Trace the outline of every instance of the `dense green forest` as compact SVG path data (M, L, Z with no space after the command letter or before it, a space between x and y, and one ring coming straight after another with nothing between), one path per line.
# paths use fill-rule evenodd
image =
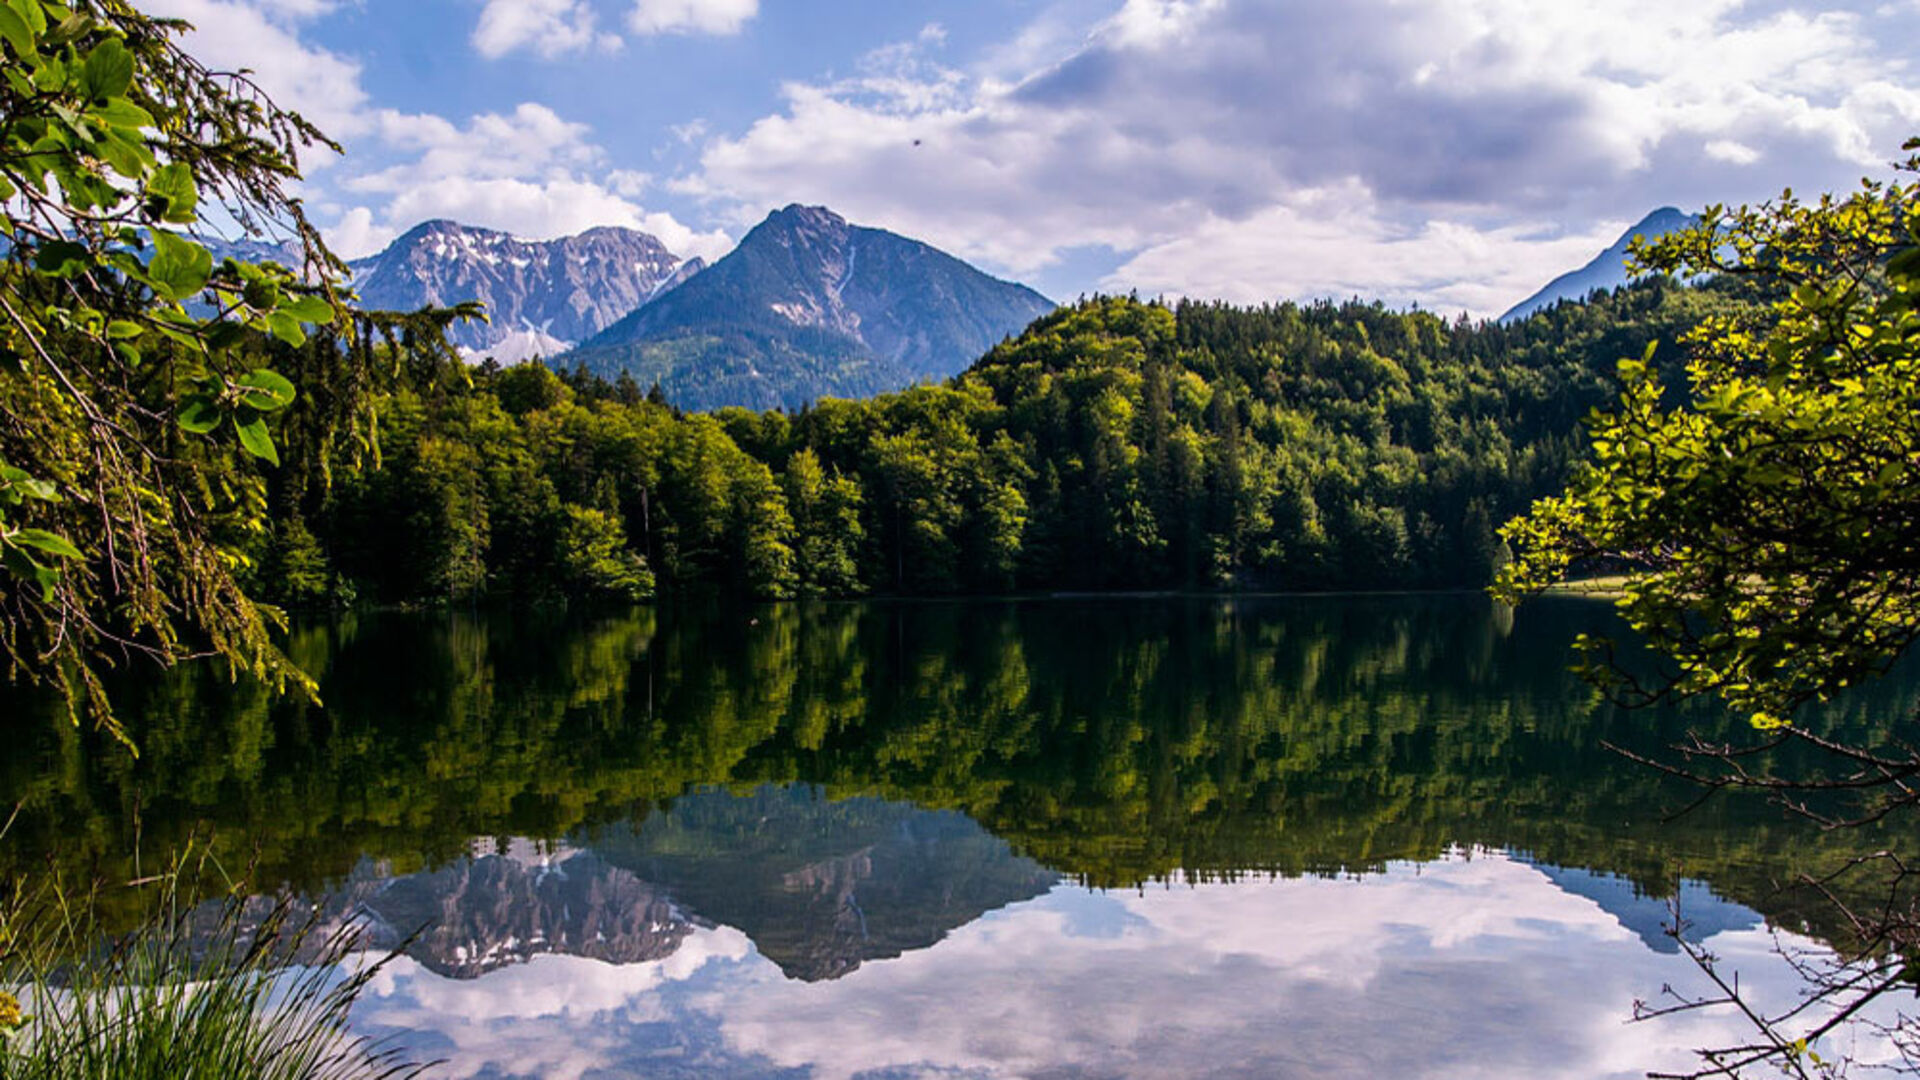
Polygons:
M275 479L276 526L258 545L259 590L282 603L311 604L357 597L391 603L497 596L634 598L708 588L757 597L1160 588L1405 588L1483 585L1504 555L1495 528L1564 481L1583 448L1582 418L1617 395L1616 362L1659 342L1663 365L1678 366L1677 338L1707 314L1740 304L1728 285L1693 288L1656 280L1508 325L1458 322L1361 303L1256 307L1096 298L1050 314L951 381L861 401L827 399L801 411L685 413L635 383L529 365L444 372L380 400L381 462L335 469L322 484L295 463Z

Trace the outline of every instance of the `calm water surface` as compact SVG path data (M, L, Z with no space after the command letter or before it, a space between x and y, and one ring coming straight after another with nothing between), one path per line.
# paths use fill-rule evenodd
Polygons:
M642 611L609 618L374 616L302 629L294 651L322 680L325 707L283 702L193 675L128 690L142 758L44 723L15 723L0 796L27 805L0 859L44 860L109 876L133 872L209 828L228 865L371 926L376 946L425 930L359 1007L357 1024L443 1062L439 1077L1606 1077L1684 1063L1691 1047L1746 1038L1730 1018L1707 1016L1628 1025L1632 1002L1702 981L1666 932L1675 896L1689 927L1762 995L1784 1001L1797 987L1774 945L1821 940L1820 909L1774 883L1848 852L1761 805L1727 798L1668 821L1691 795L1602 745L1654 748L1717 716L1616 712L1565 671L1577 632L1611 628L1605 605L1546 601L1512 614L1475 597L1055 600ZM1911 704L1914 679L1895 679L1849 707L1857 717Z

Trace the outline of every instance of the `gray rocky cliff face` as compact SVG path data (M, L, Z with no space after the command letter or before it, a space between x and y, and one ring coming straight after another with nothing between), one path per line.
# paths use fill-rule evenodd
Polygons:
M607 226L551 241L529 241L501 232L433 220L413 228L379 254L352 262L354 285L366 307L401 311L473 301L486 304L491 323L468 322L452 328L453 343L475 354L513 340L525 340L550 352L593 336L688 275L688 264L647 233Z

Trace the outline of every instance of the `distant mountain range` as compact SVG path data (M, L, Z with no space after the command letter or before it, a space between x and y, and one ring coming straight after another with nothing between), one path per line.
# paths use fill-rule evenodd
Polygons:
M1563 300L1583 300L1596 290L1611 289L1627 284L1630 279L1626 267L1628 246L1637 235L1649 240L1698 224L1699 218L1673 207L1663 207L1653 212L1629 229L1612 245L1584 266L1555 278L1539 291L1501 315L1501 322L1516 321Z
M451 328L452 341L469 353L491 355L507 364L539 355L554 355L598 333L633 310L664 294L704 268L702 260L682 260L649 233L608 226L552 241L529 241L500 232L443 221L429 221L409 230L380 254L351 263L355 287L366 307L401 311L475 300L485 303L491 323L468 322Z
M860 397L951 377L1056 305L1025 285L996 279L926 243L851 223L826 208L795 205L773 212L717 263L681 258L648 233L611 226L544 242L438 219L415 226L377 255L351 261L354 287L366 307L399 311L476 300L485 304L491 321L458 324L449 335L468 357L511 364L539 356L558 368L580 366L609 379L628 373L644 386L658 383L674 403L688 409L791 407L826 396ZM1652 239L1697 223L1696 216L1666 206L1648 215L1585 266L1560 276L1500 317L1510 323L1556 303L1627 284L1626 252L1635 235ZM215 245L217 256L290 259L282 247L245 240Z
M776 212L749 232L734 251L674 290L632 312L557 362L581 363L602 376L630 372L644 384L659 381L670 400L692 409L736 403L753 407L791 406L826 395L859 396L952 376L1055 305L1030 288L996 279L928 245L886 231L855 226L825 208L794 205Z
M539 356L560 368L582 364L609 379L628 372L646 386L658 381L674 403L686 408L793 406L825 396L862 396L952 376L1055 305L1026 286L1001 281L925 244L877 229L855 226L825 208L793 205L772 214L719 263L680 258L649 233L609 226L550 241L525 240L502 232L437 219L415 226L378 254L349 262L360 303L372 309L409 310L478 300L491 321L456 324L450 340L473 360L490 357L506 365ZM217 256L293 261L285 247L244 240L212 244Z

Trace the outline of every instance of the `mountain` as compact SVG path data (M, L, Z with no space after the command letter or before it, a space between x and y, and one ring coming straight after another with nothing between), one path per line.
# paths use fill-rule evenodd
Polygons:
M539 354L552 355L594 335L643 304L674 288L705 264L681 260L652 235L624 228L602 227L552 241L529 241L501 232L436 219L414 227L379 254L351 262L355 286L365 307L402 311L474 300L484 302L492 323L469 322L452 327L451 340L472 355L486 354L508 363Z
M883 230L855 226L825 208L794 205L774 213L748 233L736 250L665 295L624 317L557 363L581 364L604 376L630 371L643 385L657 380L674 403L695 410L734 404L760 408L795 405L824 396L861 396L955 375L993 346L1054 308L1052 302L1025 286L998 280L930 246Z
M748 794L710 789L683 794L668 811L633 827L615 824L590 833L590 847L605 866L623 869L671 899L675 911L697 921L731 926L750 936L757 950L790 978L811 982L841 978L867 963L930 947L989 912L1043 895L1062 881L1061 875L1022 855L962 813L867 797L831 800L817 787L764 786Z
M476 842L473 855L413 873L397 873L390 864L365 858L323 894L302 896L298 908L317 919L313 931L300 937L292 956L298 963L316 963L338 934L354 932L358 948L375 952L402 950L425 968L448 979L476 979L498 969L550 954L586 957L611 964L638 964L670 957L697 928L662 890L588 852L556 842L540 846L516 839L497 852L492 841ZM189 917L195 940L202 947L217 940L228 911L222 900L210 900L196 907ZM250 934L256 931L288 897L258 894L245 900L240 914Z
M365 865L327 900L340 919L358 919L365 932L363 948L402 949L430 970L449 978L468 979L545 954L582 956L613 964L641 963L671 956L695 929L661 890L585 852L559 846L551 853L512 851L461 859L433 870L393 877Z
M930 947L989 912L1043 895L1061 882L1063 876L1022 855L964 814L865 797L831 801L820 789L797 785L737 794L719 789L693 790L639 824L612 824L572 837L588 843L476 840L470 854L428 869L399 874L391 864L364 859L322 895L303 896L300 907L320 920L295 957L313 963L334 934L350 924L359 929L361 949L399 950L447 979L471 979L548 954L580 956L622 966L666 959L698 928L724 924L740 930L788 977L811 982L841 978L865 964ZM212 942L226 909L217 899L200 905L191 915L199 941ZM250 927L260 926L283 896L248 898L243 913Z
M1633 238L1640 236L1650 240L1696 224L1700 218L1671 207L1663 207L1653 212L1628 230L1612 245L1583 267L1557 277L1542 289L1502 315L1500 322L1516 321L1563 300L1582 300L1596 290L1616 288L1629 282L1625 264L1628 247Z
M1626 877L1574 867L1561 867L1534 860L1522 853L1514 853L1516 858L1533 866L1564 892L1590 900L1639 937L1653 951L1666 954L1680 953L1680 942L1669 931L1674 924L1674 900L1679 900L1684 940L1696 945L1722 932L1751 930L1764 924L1765 917L1743 905L1722 898L1705 883L1695 880L1681 880L1674 895L1648 894Z

